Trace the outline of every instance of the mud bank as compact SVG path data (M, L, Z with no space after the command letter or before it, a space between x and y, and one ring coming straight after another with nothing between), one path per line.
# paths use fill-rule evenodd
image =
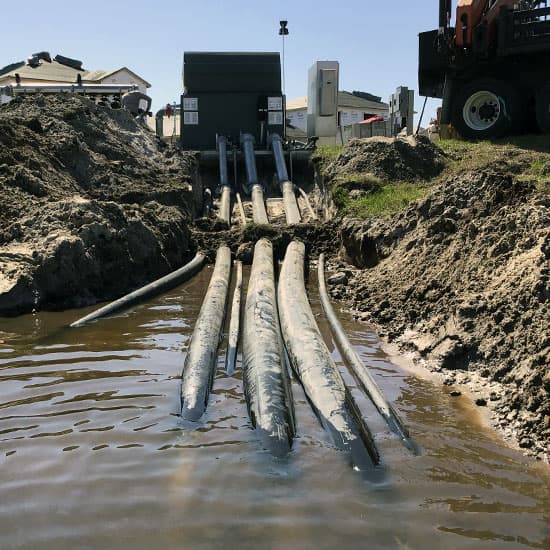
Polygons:
M85 98L69 94L21 97L0 109L0 315L12 315L39 309L60 309L80 306L112 298L182 265L194 255L194 250L188 226L192 215L191 180L196 167L194 156L182 154L161 147L152 133L138 123L125 111L99 107Z
M448 175L422 198L392 217L363 220L345 219L341 227L341 257L357 269L347 269L344 262L329 280L333 297L344 300L361 318L376 323L388 340L416 353L430 369L445 373L445 384L466 383L475 392L477 405L491 407L494 421L528 453L542 457L547 453L550 440L550 306L550 197L532 182L521 180L500 165L494 164L483 169Z

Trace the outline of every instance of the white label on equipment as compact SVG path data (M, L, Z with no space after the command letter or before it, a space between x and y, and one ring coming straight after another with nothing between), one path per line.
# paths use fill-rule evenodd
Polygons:
M270 111L268 114L268 125L282 125L283 123L283 115L282 111Z
M186 111L198 111L198 98L184 97L183 100L183 110Z
M185 111L184 114L184 125L198 125L199 121L198 112L194 111Z
M268 97L268 111L281 111L282 109L282 97Z

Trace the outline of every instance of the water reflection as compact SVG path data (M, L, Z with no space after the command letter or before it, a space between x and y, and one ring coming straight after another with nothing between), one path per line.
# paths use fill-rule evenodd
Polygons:
M240 356L233 376L225 375L223 347L208 408L199 426L184 424L179 415L180 376L186 347L211 271L207 269L186 285L134 310L76 330L65 329L70 322L91 310L36 314L15 319L0 319L0 547L26 548L260 548L545 548L549 538L545 516L549 509L547 466L534 464L504 445L494 434L481 427L476 412L464 399L455 400L430 382L414 378L391 364L380 348L374 333L343 315L344 324L358 352L401 413L424 453L413 457L391 433L342 364L342 372L375 435L382 456L384 477L374 482L352 473L343 454L334 449L313 413L300 386L293 380L298 436L289 458L278 461L262 450L250 426L243 394ZM313 272L309 288L320 327L327 339L331 335L320 313ZM339 362L339 353L330 339L328 348Z

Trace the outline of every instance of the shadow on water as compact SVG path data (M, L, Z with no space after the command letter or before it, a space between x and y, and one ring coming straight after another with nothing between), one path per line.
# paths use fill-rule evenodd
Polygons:
M212 269L206 269L186 284L143 305L74 331L62 328L89 310L39 314L0 320L0 523L1 547L54 549L74 547L107 548L316 548L444 548L499 549L548 547L549 469L506 447L496 435L482 426L475 408L464 399L454 399L429 381L415 378L391 363L381 349L375 334L343 313L340 317L353 344L423 450L421 456L414 456L390 431L341 361L319 307L314 272L310 274L309 289L316 319L354 399L372 431L382 459L381 466L367 476L351 471L345 456L332 445L294 376L292 382L298 436L288 457L276 459L263 449L246 413L240 353L232 376L225 374L225 342L221 348L216 376L206 412L198 425L185 424L179 415L181 376L185 351Z

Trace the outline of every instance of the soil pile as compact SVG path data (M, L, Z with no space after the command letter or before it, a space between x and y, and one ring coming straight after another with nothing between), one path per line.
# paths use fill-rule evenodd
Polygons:
M193 155L183 155L167 149L162 151L154 134L136 122L128 112L100 107L87 99L71 94L35 95L18 98L0 109L0 314L13 314L27 312L33 309L74 307L110 298L179 266L193 255L188 226L192 208L190 185L195 163Z
M377 137L362 139L354 139L344 146L335 159L326 166L325 171L327 176L331 179L340 176L346 176L351 174L368 173L380 178L385 183L406 181L411 182L428 179L437 176L444 168L444 152L425 137L419 136L406 138L393 138Z
M347 286L336 284L331 287L334 296L348 299L355 309L364 313L362 317L384 325L390 340L397 340L419 352L449 374L448 383L467 382L472 370L481 374L478 405L490 404L500 424L516 436L520 446L540 455L547 451L550 440L550 306L550 200L531 183L517 181L508 173L486 170L466 173L447 179L427 196L392 219L347 220L342 227L342 241L347 260L366 269L351 277Z

